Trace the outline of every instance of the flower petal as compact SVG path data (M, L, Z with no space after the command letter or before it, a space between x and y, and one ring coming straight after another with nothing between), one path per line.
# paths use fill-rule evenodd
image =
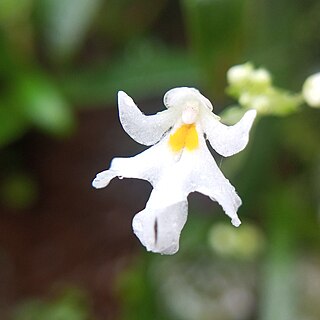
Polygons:
M303 85L302 93L305 100L309 106L319 108L320 106L320 72L319 72L308 77L305 81Z
M231 156L243 150L246 146L249 140L249 132L256 116L256 110L251 110L247 111L240 121L236 124L232 126L227 126L221 123L214 117L212 113L203 110L203 114L201 118L202 127L213 149L223 156Z
M225 212L232 220L232 224L238 227L241 223L237 215L237 211L241 204L242 203L234 188L231 184L228 179L225 178L208 149L203 135L199 135L199 147L196 151L183 153L175 171L176 176L180 175L179 179L180 185L174 182L176 179L174 178L170 185L174 185L180 195L176 195L181 199L187 196L190 192L199 192L210 197L213 201L217 201L222 207Z
M187 201L182 201L166 207L157 208L153 208L147 204L145 209L135 215L132 224L134 232L144 246L150 251L157 253L172 255L177 252L179 248L179 240L181 231L187 219L188 204Z
M145 209L136 214L132 223L134 232L147 250L163 254L173 254L178 251L180 234L187 218L188 203L187 198L190 192L199 192L218 202L229 217L233 225L237 226L241 224L237 214L241 201L234 188L224 176L218 167L207 146L204 133L214 149L224 156L230 156L242 150L248 142L250 129L256 114L255 110L248 111L236 125L229 127L219 122L220 118L213 113L211 103L198 90L191 88L176 88L167 92L163 100L169 110L150 116L143 115L130 97L122 91L118 92L119 114L121 123L126 132L139 143L154 146L131 158L113 158L109 169L98 173L92 184L96 189L106 187L113 178L135 178L147 180L154 186Z
M92 186L97 189L103 188L107 186L112 179L117 176L116 172L111 170L106 170L97 174L95 178L92 182Z
M156 185L160 176L164 173L164 168L168 167L175 162L175 156L172 152L168 152L169 148L167 143L168 139L168 134L167 137L155 145L139 154L133 157L125 158L114 158L111 162L110 168L97 174L92 183L93 187L98 188L106 187L112 179L116 177L123 178L132 178L141 179L149 181L152 185Z
M198 102L203 106L209 109L209 110L213 110L213 107L210 101L200 93L198 89L186 87L179 87L170 90L164 95L164 99L163 100L166 107L169 108L181 106L185 105L187 103L193 103Z
M164 134L169 128L173 126L177 118L177 110L173 109L165 110L154 115L145 116L139 109L134 102L132 98L122 91L118 91L118 101L119 113L120 121L124 129L130 137L139 143L149 146L154 144L160 140Z

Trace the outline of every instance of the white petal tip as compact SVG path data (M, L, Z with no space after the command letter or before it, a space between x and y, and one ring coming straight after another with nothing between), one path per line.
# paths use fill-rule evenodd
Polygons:
M100 189L106 187L107 185L101 181L97 179L94 179L92 182L92 187L97 188L95 189Z
M97 174L95 178L92 182L92 186L97 189L100 189L106 187L109 183L116 175L112 172L109 170L105 170L107 171L103 171Z
M127 94L123 91L118 91L118 100L119 104L120 102L125 104L129 106L135 106L135 104L132 98Z
M253 109L252 109L247 112L250 112L252 115L253 116L255 117L257 114L257 110Z
M239 227L241 224L241 220L240 222L239 218L233 218L231 221L232 225L236 227Z
M257 110L253 109L250 109L250 110L246 112L246 117L250 118L251 120L252 118L252 122L254 120L257 114Z
M123 91L118 91L118 97L119 99L126 96L128 95Z

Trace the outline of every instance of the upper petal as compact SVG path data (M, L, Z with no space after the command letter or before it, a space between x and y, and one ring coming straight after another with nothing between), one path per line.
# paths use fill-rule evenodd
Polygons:
M168 91L164 96L164 103L167 108L177 107L186 105L188 103L198 103L204 107L208 108L209 110L213 110L213 107L210 101L200 93L200 91L194 88L184 87L177 87L179 88L174 88Z
M118 101L119 113L120 121L124 129L133 139L139 143L146 145L152 145L156 143L161 139L163 135L169 128L173 126L177 118L177 110L166 110L153 115L145 116L139 109L134 102L132 98L122 91L118 91Z
M256 116L256 110L248 110L239 122L232 126L227 126L223 124L214 117L213 114L204 110L203 114L201 118L201 122L203 130L213 149L223 156L227 157L235 154L243 150L246 146L249 140L249 132Z

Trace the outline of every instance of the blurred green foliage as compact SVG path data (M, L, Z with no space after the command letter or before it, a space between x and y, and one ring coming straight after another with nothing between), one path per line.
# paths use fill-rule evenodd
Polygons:
M38 193L36 182L32 176L24 172L22 173L16 172L11 174L10 174L8 178L1 181L0 188L0 194L3 205L4 204L8 207L14 209L22 209L27 208L35 203L37 199Z
M87 297L82 291L74 288L67 288L51 299L37 299L26 301L17 307L12 318L12 320L86 320L92 319Z

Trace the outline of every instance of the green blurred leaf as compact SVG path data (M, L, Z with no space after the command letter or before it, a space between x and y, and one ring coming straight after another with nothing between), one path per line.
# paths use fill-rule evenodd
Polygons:
M29 121L41 129L49 133L59 135L67 134L74 128L74 118L71 110L66 101L58 89L51 80L41 75L32 74L34 75L24 75L18 82L15 94L17 98L16 104L20 104L21 111Z
M104 2L104 6L103 15L98 22L101 26L103 32L111 42L122 45L135 38L141 37L142 33L148 31L152 24L158 17L168 0L159 0L155 1L145 0L110 0Z
M0 25L4 25L13 24L19 22L19 21L24 19L29 16L34 0L1 0L0 3Z
M18 306L13 314L13 320L83 320L94 319L91 317L89 317L90 311L89 305L86 296L80 291L76 289L69 288L50 301L35 299L27 301Z
M27 174L21 173L16 173L6 177L1 183L1 194L2 202L7 206L11 208L17 209L21 209L26 208L32 206L35 202L37 198L37 187L36 183L32 177Z
M243 0L208 0L204 1L194 0L181 0L189 42L193 53L198 63L201 67L203 80L207 88L215 88L215 98L221 99L224 86L225 73L228 66L236 62L243 47L243 32L247 1Z
M45 41L47 45L46 50L48 54L52 59L56 60L68 58L74 54L76 50L81 44L86 34L91 23L99 9L102 1L98 0L38 0L39 8L39 16L42 21L42 27Z
M121 307L119 319L122 320L148 320L152 318L154 320L160 320L164 319L171 320L161 307L158 306L157 295L157 291L151 278L153 276L150 272L150 262L154 261L154 257L147 253L139 256L138 258L130 267L123 271L117 279L116 287L121 301Z
M217 253L222 256L229 257L234 257L240 259L255 259L262 251L264 247L265 243L264 236L262 232L256 225L247 223L242 226L239 230L235 230L230 224L220 222L212 226L209 232L208 237L210 247Z
M193 86L199 83L199 70L190 59L186 53L182 51L172 49L170 50L158 43L147 42L136 43L127 47L123 55L106 65L99 65L86 70L77 70L70 74L65 74L61 79L61 87L69 98L76 104L80 106L91 106L113 102L118 91L123 90L135 96L153 97L157 94L162 93L170 88L178 86Z
M267 191L266 198L268 199L265 213L266 223L268 230L268 250L264 267L264 276L261 288L262 290L261 294L262 298L261 304L260 315L261 320L266 320L281 319L285 320L298 319L297 312L297 257L297 245L298 233L301 223L298 219L303 217L305 207L300 198L300 191L294 185L279 181L278 184L274 184L272 189Z
M28 126L27 122L22 115L18 112L14 106L7 102L2 102L4 103L0 103L0 148L12 142L16 139L22 136L25 132Z

